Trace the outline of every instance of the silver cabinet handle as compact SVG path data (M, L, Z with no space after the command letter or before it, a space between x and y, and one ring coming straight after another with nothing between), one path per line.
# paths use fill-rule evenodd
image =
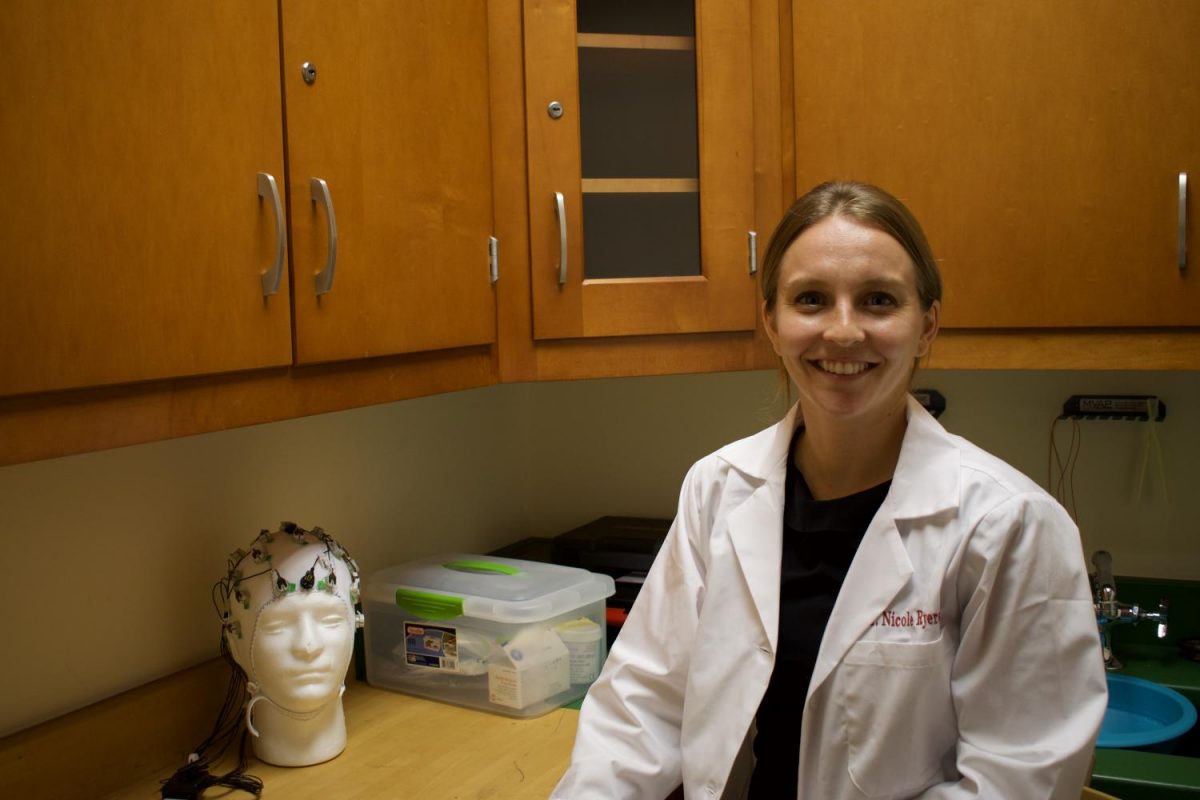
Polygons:
M1178 268L1180 272L1185 272L1187 268L1187 190L1188 175L1184 172L1180 172L1178 178Z
M566 283L568 263L567 238L567 224L564 195L560 192L555 192L556 207L559 230L559 285L562 286Z
M312 201L324 207L327 221L328 237L328 254L325 267L315 275L317 296L330 292L334 281L337 251L337 229L333 205L328 185L324 179L314 177L310 178L310 193Z
M261 274L261 281L263 296L267 297L278 292L282 275L285 249L285 231L283 209L276 180L271 174L260 171L257 175L257 191L259 197L269 198L275 212L276 232L276 250L273 266Z
M748 238L749 260L749 275L755 275L757 271L757 235L756 231L748 231Z

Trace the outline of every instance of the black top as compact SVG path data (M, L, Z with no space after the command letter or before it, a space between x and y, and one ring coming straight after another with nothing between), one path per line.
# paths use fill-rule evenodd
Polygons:
M801 718L805 699L825 626L852 560L869 523L876 514L890 487L889 481L856 494L827 501L815 500L798 468L790 457L786 473L778 640L774 670L756 716L757 734L753 745L756 762L750 789L750 798L778 798L797 785Z

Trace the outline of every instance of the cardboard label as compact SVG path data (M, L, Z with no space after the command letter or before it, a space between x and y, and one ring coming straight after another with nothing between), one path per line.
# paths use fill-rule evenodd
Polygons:
M420 623L405 622L405 661L409 666L443 670L456 671L458 667L458 645L456 628L448 626L437 626Z
M568 690L570 686L570 658L567 649L558 637L548 630L534 629L518 634L488 665L489 702L516 709L522 709Z

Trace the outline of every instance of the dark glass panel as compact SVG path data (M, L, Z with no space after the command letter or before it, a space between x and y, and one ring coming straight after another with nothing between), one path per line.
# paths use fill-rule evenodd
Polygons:
M579 32L594 33L615 33L652 35L695 36L694 3L677 0L577 0L577 24Z
M694 51L579 48L580 123L583 177L698 177L698 168L695 56Z
M584 194L584 252L586 277L590 279L700 275L699 195L695 193Z

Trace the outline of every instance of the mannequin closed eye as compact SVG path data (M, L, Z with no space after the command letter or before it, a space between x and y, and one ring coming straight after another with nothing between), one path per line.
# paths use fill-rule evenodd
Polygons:
M293 595L264 608L257 627L258 634L268 636L284 634L295 631L297 627L307 623L314 623L324 628L332 628L349 626L351 621L345 601L334 595L320 593Z

